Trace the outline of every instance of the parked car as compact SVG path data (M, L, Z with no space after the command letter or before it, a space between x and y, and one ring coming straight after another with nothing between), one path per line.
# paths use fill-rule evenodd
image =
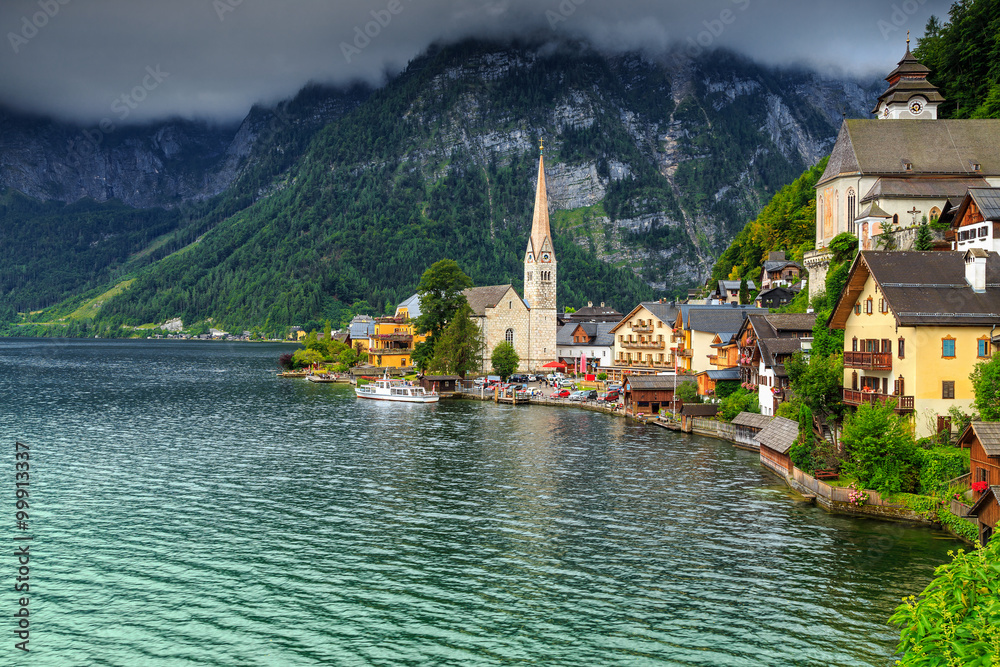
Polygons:
M568 398L571 401L576 401L581 402L587 400L589 392L585 390L579 390L577 391L573 391Z
M620 393L617 391L608 391L599 395L596 400L600 402L617 402L620 397Z
M567 389L560 389L553 392L550 396L550 398L568 398L570 395L570 391Z
M557 381L557 386L561 388L569 388L573 387L575 383L572 379L565 378Z
M596 400L598 396L598 391L594 389L590 389L588 390L584 390L586 394L585 400Z
M612 383L614 384L607 384L605 389L609 392L615 391L620 393L622 388L621 384Z

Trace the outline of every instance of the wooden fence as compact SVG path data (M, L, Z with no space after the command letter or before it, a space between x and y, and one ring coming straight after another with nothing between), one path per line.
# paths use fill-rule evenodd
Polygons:
M847 487L837 487L818 480L795 467L791 474L796 483L809 490L817 496L821 496L831 501L848 503L850 500L849 495L853 490ZM866 505L870 505L897 508L905 507L905 505L885 501L877 491L871 490L863 490L867 495Z
M708 419L696 417L692 418L692 428L701 433L729 440L735 440L736 427L729 423Z

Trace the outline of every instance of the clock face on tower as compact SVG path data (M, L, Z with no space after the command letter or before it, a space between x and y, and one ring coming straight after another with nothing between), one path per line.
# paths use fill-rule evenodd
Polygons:
M529 263L533 263L533 257L530 253L527 258L527 262Z
M910 113L914 115L918 115L922 112L923 108L923 103L919 100L915 100L910 103L909 108Z
M548 253L543 253L542 257L542 261L545 262L549 262L550 260L550 254Z
M890 112L888 106L885 106L884 110L883 111L883 115L884 117L888 117Z

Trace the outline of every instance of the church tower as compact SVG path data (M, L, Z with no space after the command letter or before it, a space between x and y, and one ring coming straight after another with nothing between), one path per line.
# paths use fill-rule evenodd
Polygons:
M889 87L878 99L876 106L871 112L881 119L937 119L937 106L945 100L936 87L926 79L931 70L920 63L911 53L909 47L910 40L908 31L906 41L907 45L905 55L894 70L886 77Z
M524 297L530 310L530 358L526 361L529 369L538 370L546 363L556 359L556 296L557 264L552 241L548 213L543 154L540 154L531 233L528 241L524 264Z

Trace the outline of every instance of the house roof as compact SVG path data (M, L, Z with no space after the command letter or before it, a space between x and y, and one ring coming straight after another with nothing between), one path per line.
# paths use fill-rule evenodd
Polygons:
M815 313L776 313L763 315L765 320L770 324L772 328L779 336L783 332L811 332L815 325L816 316Z
M741 412L737 417L732 420L731 424L738 426L743 426L761 429L765 427L772 421L772 417L756 413L745 412Z
M735 342L733 339L737 332L716 332L716 337L719 341L718 343L714 342L709 347L717 348L726 347L733 344Z
M509 283L504 285L500 285L466 288L463 292L474 314L478 316L484 316L486 308L496 307L496 305L512 287Z
M973 421L959 437L959 442L970 442L972 434L979 441L988 456L993 456L1000 457L1000 422L993 422Z
M416 319L422 314L420 306L420 295L415 293L397 306L397 312L402 308L407 308L410 319Z
M684 416L709 417L715 416L717 414L719 405L715 404L706 404L684 403L681 409L680 414Z
M654 317L668 325L672 326L676 319L678 313L681 306L674 301L654 301L652 302L642 302L634 308L618 322L615 325L611 330L612 334L619 327L627 323L640 309L644 308L651 313Z
M742 282L738 280L718 280L718 288L720 291L731 290L739 290ZM748 289L752 290L756 289L755 283L751 280L747 280L747 285Z
M887 219L893 217L881 209L875 201L870 201L867 205L863 207L854 220L861 220L873 217Z
M956 208L951 219L955 221L961 221L970 204L974 202L985 220L994 221L1000 220L1000 188L971 188L966 194ZM956 223L952 222L953 228Z
M709 379L716 381L735 380L740 380L740 372L738 368L730 368L728 369L717 369L705 371Z
M951 324L961 326L991 325L1000 321L1000 254L988 251L986 263L986 292L976 293L965 279L965 251L908 252L885 252L865 251L858 253L850 270L846 286L831 314L829 325L833 328L843 328L869 276L875 279L899 326Z
M965 195L969 188L988 187L988 182L983 178L897 178L886 177L877 179L867 193L862 198L860 202L864 203L883 198L906 198L959 199Z
M694 306L682 307L682 325L689 330L711 333L738 331L748 315L755 313L767 313L766 309L760 309L753 306L741 306L720 305L716 306Z
M353 318L348 327L351 339L356 340L366 339L375 334L376 328L376 324L373 318L365 315L358 315Z
M849 119L844 121L825 171L817 184L817 188L842 175L880 175L905 177L920 174L947 174L971 177L1000 175L1000 119L936 119L932 120L910 119L901 120L883 119ZM975 163L981 166L978 172L974 168Z
M570 313L566 316L567 320L572 321L612 321L619 322L624 315L613 308L602 305L598 306L589 305L574 312Z
M793 354L801 350L801 339L797 338L759 338L757 342L766 366L772 367L776 365L776 358Z
M982 494L977 502L971 507L966 516L973 517L977 517L981 511L991 503L1000 504L1000 486L993 485L989 487Z
M798 426L797 422L781 417L774 417L772 421L753 438L763 446L782 454L787 453L798 438Z
M633 390L673 390L675 383L675 375L627 375L623 383ZM676 377L676 385L680 386L681 384L695 382L696 378L692 376L680 375Z
M779 287L770 288L762 291L757 295L756 300L762 302L766 299L785 299L790 300L794 297L795 293L791 288Z
M614 343L614 337L611 331L617 323L609 322L575 322L569 321L557 330L557 345L569 346L611 347ZM583 329L589 340L583 343L573 341L573 335L578 327Z
M790 260L773 260L764 262L764 270L768 272L778 271L783 269L788 266L793 266L800 269L802 268L799 264Z

